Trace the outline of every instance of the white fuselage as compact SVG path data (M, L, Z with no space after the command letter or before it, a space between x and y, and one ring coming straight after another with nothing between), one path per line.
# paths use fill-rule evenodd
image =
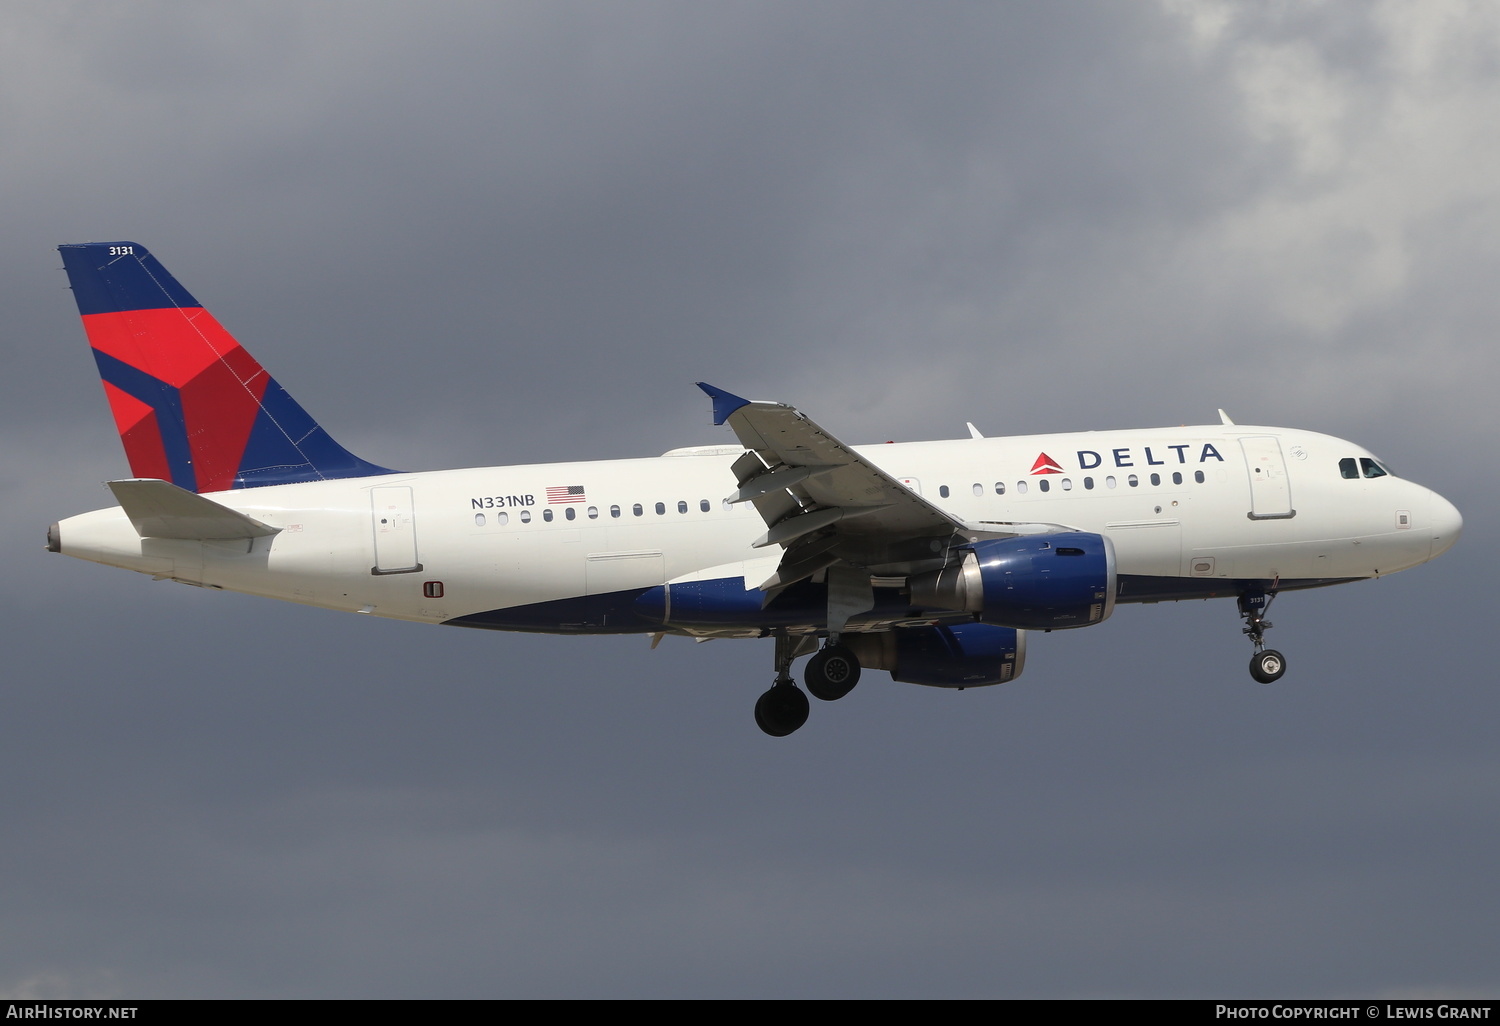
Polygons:
M780 547L751 548L767 528L752 505L722 501L737 485L729 467L741 449L723 446L644 459L453 470L248 488L206 496L280 530L272 537L224 542L141 538L120 507L90 512L59 523L60 552L161 577L336 609L439 624L483 612L556 603L557 615L539 614L518 630L579 630L564 608L568 601L645 589L675 581L732 578L752 589L775 569ZM1431 490L1391 475L1345 477L1339 461L1374 462L1366 449L1310 431L1224 425L861 446L860 455L963 522L1051 523L1110 537L1116 554L1122 600L1238 593L1247 581L1294 587L1383 575L1425 562L1453 545L1462 523L1453 506ZM650 629L617 621L598 629Z

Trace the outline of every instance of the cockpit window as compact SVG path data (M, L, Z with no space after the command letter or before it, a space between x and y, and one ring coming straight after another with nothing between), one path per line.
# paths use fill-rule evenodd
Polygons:
M1375 460L1367 457L1361 457L1360 462L1365 478L1374 478L1387 476L1388 471Z
M1342 478L1347 479L1359 479L1359 473L1355 458L1344 458L1339 461L1339 467Z

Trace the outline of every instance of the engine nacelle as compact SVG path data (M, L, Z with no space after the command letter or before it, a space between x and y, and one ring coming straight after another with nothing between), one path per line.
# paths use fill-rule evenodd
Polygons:
M1072 532L980 541L968 548L958 564L909 580L913 606L968 612L987 623L1016 628L1047 630L1082 627L1101 622L1113 612L1117 587L1116 561L1111 541L1100 534Z
M1020 675L1025 663L1026 641L1024 632L1010 628L971 622L949 626L898 628L880 633L843 635L841 642L853 651L865 668L888 670L895 681L936 687L957 688L985 686L1009 682Z

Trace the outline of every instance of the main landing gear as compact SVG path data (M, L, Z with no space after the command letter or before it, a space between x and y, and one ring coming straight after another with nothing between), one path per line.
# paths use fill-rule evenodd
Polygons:
M812 657L805 668L804 681L808 692L822 701L835 701L847 695L859 681L861 666L856 656L845 646L834 644L824 648Z
M756 722L762 731L773 737L785 737L799 729L807 720L810 708L808 698L789 676L776 681L771 688L762 694L756 702L754 713Z
M1279 651L1264 648L1264 631L1274 626L1263 618L1275 596L1274 590L1269 596L1260 592L1247 592L1238 598L1239 615L1247 622L1242 632L1249 637L1254 645L1255 652L1250 662L1250 674L1258 682L1264 684L1274 683L1285 673L1286 659Z
M773 737L788 736L804 725L809 715L810 705L806 694L796 684L790 673L791 662L817 644L811 637L791 638L784 629L775 632L776 650L776 679L772 686L759 697L755 705L755 721L762 731ZM858 681L861 667L857 658L847 647L833 643L825 647L809 661L805 675L807 692L824 701L834 701L847 695Z

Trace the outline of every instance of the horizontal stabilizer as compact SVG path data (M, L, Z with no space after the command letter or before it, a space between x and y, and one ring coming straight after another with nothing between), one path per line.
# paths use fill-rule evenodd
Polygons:
M107 483L140 536L154 538L188 540L229 540L271 536L281 530L161 479L124 479Z

